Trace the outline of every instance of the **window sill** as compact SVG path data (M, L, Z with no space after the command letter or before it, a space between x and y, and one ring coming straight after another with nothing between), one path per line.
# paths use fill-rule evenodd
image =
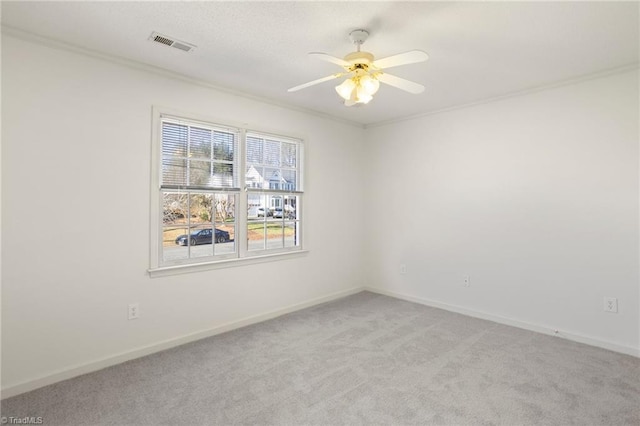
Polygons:
M306 255L310 251L306 250L297 250L297 251L260 255L242 258L236 258L202 263L178 265L148 269L149 276L152 278L175 275L196 272L249 265L276 261L299 257Z

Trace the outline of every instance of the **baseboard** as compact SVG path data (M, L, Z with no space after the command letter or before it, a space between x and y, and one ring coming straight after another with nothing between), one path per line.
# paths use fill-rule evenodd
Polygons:
M437 301L371 287L357 287L347 290L338 292L239 320L224 324L208 329L149 345L73 367L57 371L45 376L6 387L1 390L2 399L8 398L65 380L96 371L128 361L188 343L275 318L282 315L341 298L364 291L368 291L465 315L557 337L633 356L640 357L640 350L637 348L620 345L576 334L559 331L547 327L469 309Z
M381 289L373 287L365 287L366 292L367 291L400 299L450 311L473 317L487 320L502 324L557 337L605 349L640 358L640 348L636 348L617 344L581 335L534 324L470 309L437 301Z
M275 318L282 315L341 298L364 291L365 287L358 287L334 293L264 313L259 314L217 326L213 328L166 340L94 361L73 367L57 371L45 376L6 387L1 390L1 398L4 399L85 374L93 372L131 360L195 341Z

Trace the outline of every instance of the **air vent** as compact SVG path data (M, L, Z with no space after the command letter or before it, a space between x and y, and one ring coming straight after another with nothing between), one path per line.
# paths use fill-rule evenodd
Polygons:
M187 42L179 41L173 38L160 34L154 31L149 38L149 40L175 48L187 52L189 52L196 48L196 46Z

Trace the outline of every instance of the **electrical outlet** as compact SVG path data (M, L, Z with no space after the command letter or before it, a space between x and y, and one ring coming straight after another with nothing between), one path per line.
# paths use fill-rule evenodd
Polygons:
M464 275L463 278L463 283L464 287L470 287L470 276L468 275Z
M406 274L407 272L406 264L400 264L400 274Z
M139 317L139 303L133 303L128 305L128 318L129 320L138 319Z
M616 313L618 312L618 305L617 298L609 297L605 297L604 300L604 310L605 312Z

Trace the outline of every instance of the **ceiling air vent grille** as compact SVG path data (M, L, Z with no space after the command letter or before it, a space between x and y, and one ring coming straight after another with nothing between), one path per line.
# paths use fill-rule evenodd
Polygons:
M172 44L172 47L185 51L189 52L190 51L193 49L193 46L178 42L177 41Z
M170 37L160 34L154 31L149 38L149 40L172 47L183 51L188 52L192 51L196 46L192 44L185 42L176 40Z

